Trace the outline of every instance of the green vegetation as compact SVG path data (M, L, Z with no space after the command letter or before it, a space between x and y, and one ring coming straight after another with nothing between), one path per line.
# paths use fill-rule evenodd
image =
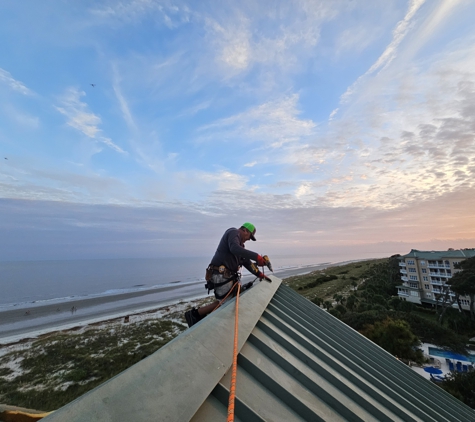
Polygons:
M421 306L399 299L396 287L401 284L397 256L386 259L367 261L327 269L302 276L285 279L285 283L319 306L323 306L330 313L361 333L389 352L406 362L411 361L422 363L424 359L418 347L421 341L433 344L463 354L467 353L467 346L475 349L475 344L468 344L468 338L475 336L475 306L472 306L471 312L462 311L459 303L459 309L454 309L450 302L438 304L435 309ZM475 409L475 371L467 373L454 373L440 386ZM451 280L451 289L458 294L469 295L471 302L475 305L475 257L460 262L459 268L463 270L455 274Z
M153 353L172 339L186 328L186 323L175 322L183 316L181 312L164 318L125 324L118 323L102 329L90 329L81 334L57 333L33 342L28 349L9 353L0 358L0 402L13 404L18 406L48 411L56 409L66 404Z
M308 274L286 278L283 282L290 287L297 291L305 297L311 300L318 300L318 298L325 300L331 299L334 294L341 294L346 296L360 284L363 282L363 274L373 265L388 260L386 259L371 260L352 263L340 266L332 266L325 269L312 272Z
M361 332L365 336L395 356L403 356L408 359L418 362L424 362L423 354L421 350L417 348L420 343L418 337L413 334L409 325L405 320L394 320L389 317L382 321L376 321L374 324L366 325Z
M475 257L473 257L460 262L456 267L461 270L454 274L450 281L452 291L460 295L465 295L469 296L470 300L470 316L472 321L475 321ZM460 300L457 298L459 309L461 310Z
M449 376L447 380L439 384L442 388L463 402L470 407L475 408L475 371L471 371L467 373L454 372Z

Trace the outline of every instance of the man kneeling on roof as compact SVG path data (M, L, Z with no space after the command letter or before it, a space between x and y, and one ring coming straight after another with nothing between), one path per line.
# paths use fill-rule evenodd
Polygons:
M242 266L261 280L265 278L269 280L256 266L251 260L256 261L258 266L264 266L268 264L263 257L255 252L245 249L244 243L250 239L256 241L255 235L256 229L254 225L250 223L244 223L239 229L231 228L226 231L221 239L215 254L210 263L206 271L206 278L208 291L213 290L217 300L210 304L197 309L193 308L185 313L185 317L189 327L195 324L214 310L223 299L227 300L235 295L236 291L235 287L240 279L240 275L239 271ZM251 282L242 287L249 288L253 282ZM234 292L230 291L234 288Z

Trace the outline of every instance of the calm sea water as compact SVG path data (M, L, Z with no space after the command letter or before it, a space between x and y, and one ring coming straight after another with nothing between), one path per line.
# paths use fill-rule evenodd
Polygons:
M58 261L30 261L0 262L0 308L4 309L13 305L52 300L66 300L72 298L114 294L142 289L149 289L159 286L177 283L201 283L204 279L205 269L209 262L209 257L191 257L183 258L129 259L66 260ZM306 256L272 256L272 262L277 276L280 270L330 262L339 262L351 259L357 259L363 257L336 257Z

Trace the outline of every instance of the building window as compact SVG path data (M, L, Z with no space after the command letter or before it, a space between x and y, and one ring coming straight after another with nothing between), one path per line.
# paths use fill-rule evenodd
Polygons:
M432 298L432 294L430 293L426 293L426 297L428 298Z
M416 283L410 283L410 287L413 288L418 288L418 284Z
M423 276L423 281L428 281L428 277L427 276Z
M419 293L416 291L412 291L411 290L410 295L419 297Z
M427 273L427 269L423 268L421 271L423 272L421 273L425 273L423 274Z
M430 289L430 285L429 284L425 284L424 287L427 291L428 290Z
M426 264L425 260L421 260L420 263L420 265L425 266Z
M414 281L418 281L418 277L416 276L411 275L410 277L409 275L409 279Z
M408 268L409 272L415 273L416 272L416 268L409 268L409 270Z
M415 265L415 261L413 260L408 260L407 263L409 265Z
M452 263L455 268L455 265L460 263L460 261L453 261Z

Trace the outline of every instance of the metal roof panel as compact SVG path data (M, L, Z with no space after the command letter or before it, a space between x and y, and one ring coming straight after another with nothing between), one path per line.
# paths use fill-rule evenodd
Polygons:
M235 413L236 421L398 421L475 421L475 411L416 373L404 364L354 330L286 286L277 278L272 276L272 283L262 282L240 296L239 345ZM149 357L44 419L46 421L100 421L131 420L138 421L159 420L180 422L190 420L195 422L226 420L232 358L235 299L191 328Z

